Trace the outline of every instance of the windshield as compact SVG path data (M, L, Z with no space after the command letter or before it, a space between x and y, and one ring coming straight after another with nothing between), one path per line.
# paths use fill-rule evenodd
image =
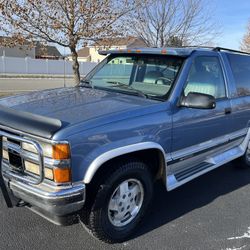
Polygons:
M132 56L124 55L117 55L108 57L105 64L90 75L86 80L90 82L93 87L98 87L110 90L121 91L130 94L135 94L146 97L162 97L167 95L174 83L183 62L183 58L163 55L130 55Z

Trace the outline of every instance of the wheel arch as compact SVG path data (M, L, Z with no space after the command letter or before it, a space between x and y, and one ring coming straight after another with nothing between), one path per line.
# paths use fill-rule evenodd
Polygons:
M100 155L92 161L87 170L84 176L83 181L83 182L87 184L90 183L93 178L96 174L101 168L105 167L105 164L112 160L114 160L120 158L120 157L133 156L140 154L146 151L153 151L158 154L158 166L154 167L157 168L156 174L158 178L166 178L166 163L165 152L161 145L157 143L153 142L142 142L136 144L128 145L110 150Z

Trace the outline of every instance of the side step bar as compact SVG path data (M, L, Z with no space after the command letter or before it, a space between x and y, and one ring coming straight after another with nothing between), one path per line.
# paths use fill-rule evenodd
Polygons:
M204 170L213 166L214 165L206 162L203 162L195 166L180 172L176 174L175 175L176 180L180 182L181 181L198 173L202 171L203 170Z
M166 187L167 185L167 190L170 191L196 178L212 170L233 160L243 155L248 145L248 143L244 142L239 146L235 147L220 154L207 159L207 160L196 165L176 173L167 176L167 180Z

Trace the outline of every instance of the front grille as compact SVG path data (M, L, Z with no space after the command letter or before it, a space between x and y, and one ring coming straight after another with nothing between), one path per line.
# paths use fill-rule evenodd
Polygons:
M7 138L8 143L11 143L17 150L8 148L9 160L10 166L14 169L20 172L23 172L24 170L23 161L19 152L18 152L21 147L21 142L10 138Z
M31 139L23 138L22 136L9 132L5 130L4 131L0 129L0 141L2 138L2 146L6 156L3 161L6 167L5 172L9 179L14 178L28 184L37 185L44 181L44 163L42 155L41 145L37 142ZM40 175L36 177L28 175L25 170L24 162L30 159L31 157L33 161L38 161L38 168ZM25 152L22 148L22 143L32 144L36 148L37 154L38 159L34 159L33 154L29 154Z
M11 167L12 167L16 170L21 171L19 172L23 172L24 168L23 167L23 162L21 156L18 154L17 154L14 152L9 151L9 162Z
M21 146L21 142L10 138L7 138L7 142L8 141L20 147Z

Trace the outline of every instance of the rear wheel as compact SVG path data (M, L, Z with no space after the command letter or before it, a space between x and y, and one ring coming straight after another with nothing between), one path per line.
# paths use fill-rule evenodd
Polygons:
M107 177L99 186L96 197L89 211L88 226L94 236L107 243L121 242L127 239L133 232L141 220L145 213L151 200L153 189L151 175L147 167L143 162L131 161L130 162L120 163L116 166L116 170Z
M236 167L243 168L250 168L250 149L247 149L244 155L239 158L235 160L234 159L234 164Z

